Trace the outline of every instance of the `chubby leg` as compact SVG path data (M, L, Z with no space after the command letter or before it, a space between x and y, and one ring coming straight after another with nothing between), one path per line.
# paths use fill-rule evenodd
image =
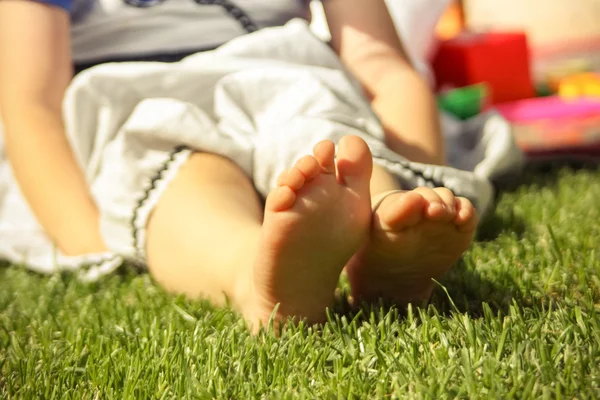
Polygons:
M194 153L181 169L162 196L151 216L147 228L147 253L149 269L155 279L168 290L190 296L207 298L217 305L223 305L227 295L233 302L238 298L243 286L244 271L250 268L256 256L263 212L260 200L247 176L233 163L222 157L205 153Z
M372 203L376 204L383 200L373 212L370 235L362 249L356 253L346 268L352 288L354 299L375 301L379 298L402 305L412 302L421 302L427 300L431 294L433 287L432 278L438 278L449 270L471 243L478 220L474 207L467 199L454 196L451 191L445 188L419 188L401 193L389 193L400 188L394 179L381 167L375 166L371 183Z
M217 156L206 154L194 154L163 195L148 224L147 249L149 268L156 280L171 291L185 293L193 297L203 297L221 305L227 296L254 328L268 320L274 308L278 306L277 318L297 317L316 322L324 318L326 308L332 305L334 289L344 266L365 240L370 220L369 183L372 161L366 144L357 138L348 137L341 140L337 162L334 161L334 146L332 142L321 142L314 148L314 156L306 156L279 177L279 185L267 198L264 214L259 200L249 180L233 163Z

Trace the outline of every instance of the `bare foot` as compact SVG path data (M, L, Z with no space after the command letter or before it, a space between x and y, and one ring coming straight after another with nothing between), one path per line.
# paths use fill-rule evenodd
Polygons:
M290 316L315 322L324 321L326 308L332 306L336 286L341 272L348 261L364 242L368 234L371 215L369 184L372 168L372 156L365 142L357 137L348 136L341 139L336 162L334 158L335 147L332 141L321 142L314 147L314 156L306 156L299 160L294 167L280 175L277 188L272 191L267 198L259 252L253 271L248 299L242 306L242 313L251 324L267 322L277 304L276 320L282 320Z
M478 221L477 213L470 201L464 198L454 196L452 192L445 188L418 188L410 191L388 195L374 212L370 236L365 246L352 258L347 267L348 276L352 287L353 297L358 300L372 301L381 298L387 301L402 305L412 302L423 302L429 298L433 289L432 278L438 278L447 272L469 246L473 238Z

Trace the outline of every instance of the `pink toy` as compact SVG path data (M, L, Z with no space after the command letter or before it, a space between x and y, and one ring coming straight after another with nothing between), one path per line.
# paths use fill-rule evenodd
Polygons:
M600 155L600 100L592 98L585 98L577 100L566 100L556 96L524 100L500 105L496 107L503 116L513 124L517 141L523 150L530 155L575 154Z
M519 122L532 121L549 118L556 119L596 115L600 115L600 100L592 98L584 98L577 100L566 100L556 96L534 98L508 103L497 105L494 107L506 118L512 122Z

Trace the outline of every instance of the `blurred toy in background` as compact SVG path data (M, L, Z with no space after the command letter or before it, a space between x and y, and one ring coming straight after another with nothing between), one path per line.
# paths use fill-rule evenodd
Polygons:
M463 120L469 119L492 107L512 123L517 143L530 157L583 156L600 156L600 68L594 57L600 58L600 46L597 52L582 53L581 48L592 49L594 40L580 41L570 49L568 44L561 44L561 54L578 54L578 57L562 59L539 67L540 42L548 47L541 24L548 22L538 21L542 16L532 12L531 4L509 0L514 8L489 0L466 0L454 2L442 18L436 31L440 40L439 48L432 61L438 92L438 106L458 119ZM561 18L559 7L567 7L562 0L547 0L555 19ZM531 48L530 32L535 35L535 50ZM492 10L504 12L506 16L489 15ZM600 2L596 10L599 17L595 20L600 23ZM470 17L475 19L476 30L472 29ZM467 14L463 7L465 3L472 8ZM505 21L521 21L521 24L510 24ZM499 24L482 24L496 20ZM557 32L550 32L549 36L557 36ZM516 16L509 13L524 13ZM569 31L563 34L569 38Z
M495 108L513 125L516 139L520 147L531 157L559 155L585 155L589 156L600 155L600 102L593 99L585 98L567 100L557 96L530 99L499 105Z
M549 73L568 64L587 64L586 68L592 71L600 69L600 0L543 0L537 1L525 0L462 0L466 27L474 31L495 31L499 32L519 30L526 33L530 50L531 71L534 82L543 81Z
M600 100L600 74L591 72L583 73L570 76L560 81L558 85L558 94L565 99L573 99L583 97L594 97Z
M487 84L483 83L471 85L454 89L443 91L438 95L437 101L440 108L445 111L462 120L465 120L473 117L485 110L489 104L489 89Z
M575 75L577 75L594 71L592 65L588 60L582 59L574 59L572 60L567 60L557 64L553 67L548 69L545 73L545 75L538 78L538 82L546 84L553 93L558 93L560 82Z
M488 84L489 92L489 100L491 104L517 100L533 97L535 93L530 73L529 54L526 35L521 32L495 32L477 33L463 32L457 36L441 43L438 52L433 61L433 67L438 88L446 86L459 87L482 83Z

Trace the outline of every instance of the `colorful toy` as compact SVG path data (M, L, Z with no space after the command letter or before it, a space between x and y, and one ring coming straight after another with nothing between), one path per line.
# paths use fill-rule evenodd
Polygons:
M600 156L600 100L587 98L572 100L567 100L557 96L550 97L536 98L498 105L497 109L513 126L517 142L522 149L531 156L541 156L561 154L573 155L580 154Z
M570 59L562 62L546 72L546 80L545 82L554 93L558 92L561 81L573 76L593 71L592 65L590 61L585 59Z
M454 38L441 42L439 50L433 62L433 67L438 85L438 89L445 86L462 87L485 82L490 90L490 102L494 104L534 97L535 93L530 74L529 52L526 35L520 32L510 33L490 33L463 33Z
M438 106L442 109L463 120L473 117L481 112L486 107L489 90L486 84L478 84L450 90L441 93L437 99Z
M545 97L553 95L557 93L546 83L544 82L540 82L535 85L536 97Z
M563 79L558 86L558 94L565 99L572 99L580 97L595 97L600 98L600 74L592 73L582 73Z

